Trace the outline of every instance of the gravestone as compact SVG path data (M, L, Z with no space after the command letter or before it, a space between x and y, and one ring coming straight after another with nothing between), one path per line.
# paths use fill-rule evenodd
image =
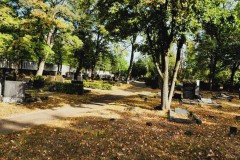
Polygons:
M174 121L180 123L184 123L188 124L193 122L189 119L189 113L190 115L189 111L183 108L175 108L175 110L171 111L173 110L170 110L169 115L169 117L170 121Z
M23 102L25 95L25 82L19 81L5 81L4 83L3 102L8 103L12 103L21 102L19 103Z
M183 98L186 99L194 99L195 95L195 90L196 84L194 83L183 83Z
M186 99L198 99L200 96L200 81L198 80L197 79L196 83L183 83L183 98Z
M175 108L174 110L170 110L169 113L169 120L175 122L180 123L189 124L193 123L202 124L202 122L195 113L191 112L190 113L187 109L181 108Z
M199 96L200 94L200 80L197 80L196 82L195 91L195 95Z

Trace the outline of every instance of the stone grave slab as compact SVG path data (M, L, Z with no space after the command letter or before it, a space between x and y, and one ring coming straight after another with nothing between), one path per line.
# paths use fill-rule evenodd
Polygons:
M213 98L218 99L225 99L230 101L234 98L233 97L223 93L218 93L220 94L215 94L217 95L213 96Z
M182 108L175 108L174 110L170 110L169 115L169 120L174 122L188 124L194 123L201 124L202 122L194 113L190 112L186 109Z
M213 104L213 102L211 98L201 98L201 101L206 104Z

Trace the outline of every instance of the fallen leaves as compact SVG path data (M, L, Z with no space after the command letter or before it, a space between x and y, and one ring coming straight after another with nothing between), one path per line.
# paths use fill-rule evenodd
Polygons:
M218 109L212 106L203 105L202 107L194 105L182 105L181 107L185 108L197 114L203 122L203 125L192 124L188 125L169 122L162 112L152 110L159 102L159 98L148 98L147 103L137 95L125 96L112 96L104 92L103 94L93 92L80 96L61 94L51 94L48 101L38 102L27 105L30 109L37 109L37 105L43 106L47 108L59 107L64 104L69 104L76 107L81 107L80 103L93 103L95 102L108 104L112 108L107 110L110 115L103 118L95 116L88 117L70 118L54 121L47 125L38 126L23 131L5 135L0 135L0 155L1 159L208 159L240 159L240 137L239 133L235 136L229 138L229 126L233 126L240 127L239 121L235 117L240 114L240 110L234 106L240 105L238 100L232 100L234 104L229 107L229 103L222 103L223 109ZM178 102L173 101L172 108L179 107ZM111 118L114 114L119 115L119 118ZM117 109L116 105L121 105L122 109ZM131 89L129 85L127 89Z

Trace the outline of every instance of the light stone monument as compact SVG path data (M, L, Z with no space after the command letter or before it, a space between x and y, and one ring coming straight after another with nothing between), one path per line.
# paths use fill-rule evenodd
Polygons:
M3 102L8 103L22 103L25 97L25 82L19 81L7 81L7 79L4 83Z

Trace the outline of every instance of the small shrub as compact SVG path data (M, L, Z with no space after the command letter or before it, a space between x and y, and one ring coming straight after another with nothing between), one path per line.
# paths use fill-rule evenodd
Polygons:
M43 88L45 85L45 80L43 76L34 76L32 79L33 83L33 87L37 89Z
M49 89L49 91L53 92L57 92L71 94L83 94L83 84L79 83L67 83L55 82L51 82L53 83L48 83Z
M84 86L84 87L96 89L109 90L111 90L112 89L112 85L108 83L106 83L103 81L85 81L83 82Z
M111 90L112 89L112 85L111 84L103 83L102 85L102 89L105 90Z
M152 87L150 88L155 89L160 88L158 82L158 78L156 77L148 77L150 78L145 78L145 83L146 85Z

